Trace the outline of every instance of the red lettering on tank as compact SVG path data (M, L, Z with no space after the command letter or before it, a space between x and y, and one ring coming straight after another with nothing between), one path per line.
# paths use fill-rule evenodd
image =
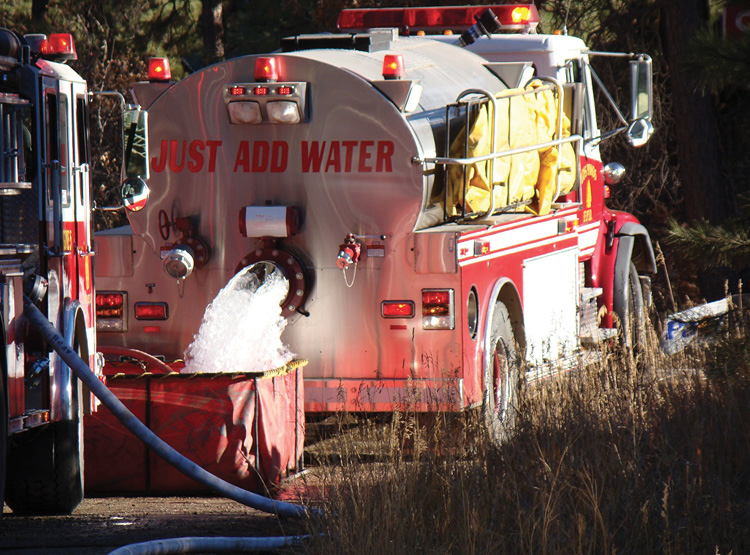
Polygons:
M178 146L179 141L173 140L170 142L170 146L169 167L172 172L178 173L182 171L185 165L185 161L186 141L182 141L182 150L179 163L177 162Z
M302 141L302 150L301 155L302 169L303 173L314 172L319 172L323 158L323 153L326 146L326 142L319 143L318 141Z
M203 168L204 160L202 151L204 147L204 143L199 140L195 140L190 143L188 148L189 160L187 165L189 170L194 173L199 172Z
M392 157L395 151L395 149L393 141L378 141L377 148L376 168L376 172L392 172Z
M151 158L151 167L152 171L159 173L164 171L169 163L169 170L176 173L182 172L186 165L189 171L195 173L202 171L206 166L206 159L208 160L207 171L213 173L216 169L216 162L218 149L223 143L219 140L209 140L205 142L201 140L183 141L162 139L159 156Z
M360 141L358 172L372 172L372 167L367 164L368 160L372 157L372 154L367 150L375 144L375 141Z
M250 172L250 157L249 142L244 140L239 143L236 160L233 171L237 172L239 167L244 172Z
M209 140L205 142L208 149L208 154L209 158L208 165L208 172L212 173L215 172L216 162L217 149L222 145L222 141L218 140Z
M161 143L160 153L159 157L153 157L151 160L151 170L158 173L163 171L166 166L167 153L169 141L167 140L162 140Z
M283 141L273 141L272 145L271 168L270 167L272 173L284 172L287 168L288 160L288 154L289 148L287 143Z
M352 168L353 153L355 148L357 145L357 141L353 141L342 141L341 143L344 148L344 172L348 173L351 172Z
M339 141L331 141L329 145L329 149L325 172L330 172L332 167L334 172L339 173L341 172L340 155Z
M268 167L268 163L269 143L265 141L255 141L253 145L253 149L252 172L265 172Z

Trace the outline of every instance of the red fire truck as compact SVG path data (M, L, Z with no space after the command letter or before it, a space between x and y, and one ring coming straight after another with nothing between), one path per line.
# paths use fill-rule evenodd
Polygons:
M0 236L0 300L2 308L0 365L0 505L3 499L15 512L43 514L70 513L82 500L83 413L92 409L91 396L83 393L78 380L47 343L23 318L24 300L35 304L94 369L95 342L93 303L93 276L87 116L87 90L85 81L64 63L77 57L70 34L19 36L6 29L0 29Z
M98 319L100 344L142 350L168 360L180 359L197 331L207 304L234 275L249 267L261 280L272 274L283 276L289 287L281 308L288 322L283 337L293 351L309 360L304 379L306 412L391 411L405 402L418 410L461 410L482 405L491 429L499 434L512 413L515 387L524 357L533 377L578 362L587 348L615 336L618 321L632 338L631 317L640 318L654 257L648 233L634 216L607 208L608 186L622 176L622 166L602 163L598 144L606 137L622 132L635 147L646 142L651 132L651 62L647 55L620 54L631 77L633 100L629 118L618 112L623 128L600 131L594 101L593 53L577 37L535 34L539 13L531 4L470 8L422 8L344 11L338 23L344 33L287 37L276 54L229 59L196 72L176 83L154 74L150 82L136 83L132 93L148 113L148 178L128 189L125 200L140 209L129 213L130 226L99 237L98 285L110 317ZM417 36L447 29L464 35Z

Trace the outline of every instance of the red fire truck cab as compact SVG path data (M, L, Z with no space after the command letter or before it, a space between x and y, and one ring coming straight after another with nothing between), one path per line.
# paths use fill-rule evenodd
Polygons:
M91 214L87 120L87 89L85 81L65 62L76 57L71 35L65 34L19 36L6 29L0 29L0 260L0 335L3 347L0 351L0 505L3 500L17 513L51 514L71 512L83 498L82 449L83 414L93 409L92 396L83 392L79 382L42 336L23 319L24 303L33 303L46 315L67 342L94 368L95 351Z

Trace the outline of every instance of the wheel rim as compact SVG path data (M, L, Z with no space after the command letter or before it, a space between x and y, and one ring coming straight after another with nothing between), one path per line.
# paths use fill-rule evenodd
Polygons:
M493 351L493 380L494 414L502 421L507 408L508 392L507 393L508 381L508 369L507 350L502 340L498 340Z

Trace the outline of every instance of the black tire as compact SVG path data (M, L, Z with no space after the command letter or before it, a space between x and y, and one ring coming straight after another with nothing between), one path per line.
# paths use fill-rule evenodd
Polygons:
M626 290L627 298L622 311L618 316L620 320L621 342L627 353L636 358L645 351L647 340L647 330L644 299L639 277L635 265L631 262L629 268L628 282Z
M494 306L489 329L489 356L484 365L484 387L483 416L486 429L492 442L499 445L508 438L516 421L517 413L518 390L521 365L520 351L514 335L509 313L505 304L499 301Z
M7 424L8 410L6 403L5 388L5 382L4 377L6 368L4 358L0 354L0 370L3 374L0 374L0 518L2 515L2 507L5 500L6 467L7 461L7 449L8 441L7 434L8 426ZM0 332L0 339L2 335Z
M83 418L82 389L80 381L74 377L73 389L74 419L55 422L37 430L30 430L14 438L8 468L6 495L6 503L16 514L54 515L71 514L83 499Z

